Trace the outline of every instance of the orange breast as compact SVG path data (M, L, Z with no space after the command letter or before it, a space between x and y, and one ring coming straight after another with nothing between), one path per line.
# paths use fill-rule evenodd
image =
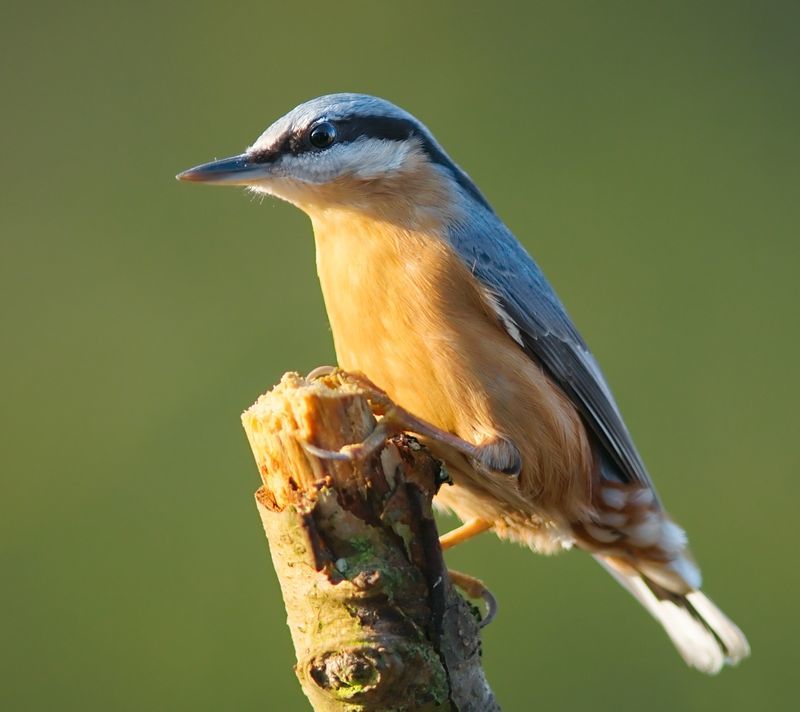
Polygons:
M506 475L478 474L461 459L449 463L458 486L441 491L441 500L463 519L478 515L495 521L498 532L548 549L547 530L556 533L589 507L592 455L584 427L573 405L501 326L473 275L435 229L413 230L346 212L313 217L317 247L317 266L340 366L362 371L399 404L441 428L474 443L499 434L512 440L522 453L523 469L518 481Z

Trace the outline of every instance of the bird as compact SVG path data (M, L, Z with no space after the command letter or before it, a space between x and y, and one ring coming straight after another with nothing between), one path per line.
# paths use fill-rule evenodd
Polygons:
M453 484L438 491L436 505L457 515L464 524L441 538L443 549L488 530L543 554L576 547L589 553L659 621L687 664L710 675L750 654L745 634L701 591L701 572L689 550L685 531L668 516L598 364L543 272L497 214L470 176L451 159L422 121L387 100L363 94L341 93L322 96L301 104L270 125L243 153L188 169L176 177L182 181L247 187L252 192L286 200L310 216L316 245L316 265L340 368L361 373L407 413L433 453L445 462Z

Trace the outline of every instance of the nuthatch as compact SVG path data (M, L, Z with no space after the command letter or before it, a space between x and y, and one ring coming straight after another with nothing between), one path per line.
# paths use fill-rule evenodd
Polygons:
M318 272L341 368L359 371L381 386L392 400L430 425L414 428L448 467L455 486L442 488L437 503L455 512L465 524L441 539L444 547L488 529L545 553L576 546L589 552L660 622L687 663L710 674L749 655L745 635L700 591L701 575L688 549L684 531L667 516L597 363L540 270L467 175L447 155L422 122L385 100L359 94L334 94L305 102L274 123L243 154L199 166L178 175L181 180L242 186L286 200L308 213L314 228Z

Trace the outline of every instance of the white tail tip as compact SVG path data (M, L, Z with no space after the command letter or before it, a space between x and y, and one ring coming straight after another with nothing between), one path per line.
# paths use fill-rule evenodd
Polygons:
M716 674L725 665L734 665L749 655L750 649L746 638L740 629L707 597L700 591L693 591L685 595L671 594L667 597L659 597L643 577L635 572L628 573L620 570L600 556L595 556L599 563L643 605L662 625L675 646L687 664L707 674Z

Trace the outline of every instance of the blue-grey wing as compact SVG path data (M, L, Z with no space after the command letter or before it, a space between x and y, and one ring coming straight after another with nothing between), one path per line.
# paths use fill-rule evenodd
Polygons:
M519 330L518 339L526 353L543 367L575 405L603 450L603 475L652 488L652 483L596 361L538 266L506 227L493 213L481 211L479 215L472 214L468 223L451 225L449 238L454 248L485 288L493 294L499 305Z

